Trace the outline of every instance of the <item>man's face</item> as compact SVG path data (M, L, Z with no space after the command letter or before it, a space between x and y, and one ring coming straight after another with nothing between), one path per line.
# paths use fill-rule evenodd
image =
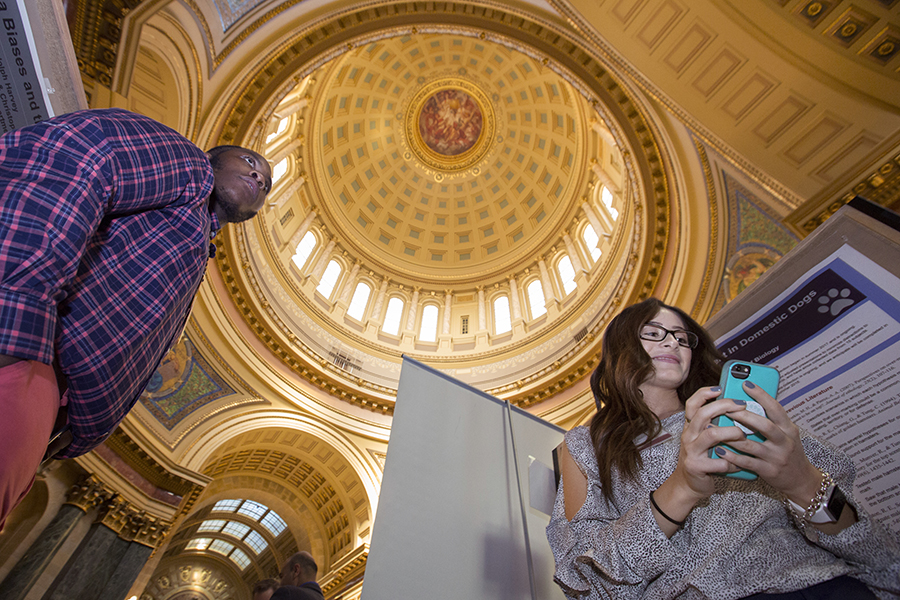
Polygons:
M252 600L269 600L274 593L275 589L269 589L262 592L258 592L252 596Z
M231 223L238 223L253 217L262 207L266 197L272 186L270 165L262 156L255 152L241 148L228 148L211 159L215 180L214 189L212 194L213 206L220 220Z

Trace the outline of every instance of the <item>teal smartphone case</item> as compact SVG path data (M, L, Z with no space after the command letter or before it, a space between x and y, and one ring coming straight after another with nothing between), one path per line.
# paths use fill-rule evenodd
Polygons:
M723 367L719 385L723 391L719 397L747 401L748 410L752 410L758 414L766 415L761 406L750 397L743 389L743 383L748 380L776 399L779 380L779 373L775 368L743 361L729 360ZM756 479L757 475L750 471L742 470L737 472L725 474L729 477L750 480ZM730 418L723 415L714 419L713 423L720 427L724 427L738 425ZM762 442L766 439L754 431L747 434L747 439ZM719 459L714 447L709 450L709 457L713 459ZM720 447L732 452L741 453L723 443ZM735 374L747 376L739 377Z

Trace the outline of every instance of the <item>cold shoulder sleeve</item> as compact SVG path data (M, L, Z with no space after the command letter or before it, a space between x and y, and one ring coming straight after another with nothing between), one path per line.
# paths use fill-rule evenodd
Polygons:
M556 562L555 578L570 598L640 598L647 583L668 569L679 558L678 539L667 539L658 526L651 512L648 496L639 484L627 485L614 477L617 507L608 503L601 490L596 462L587 427L579 427L566 434L565 441L570 454L588 481L585 503L569 521L565 514L563 485L559 488L547 534Z

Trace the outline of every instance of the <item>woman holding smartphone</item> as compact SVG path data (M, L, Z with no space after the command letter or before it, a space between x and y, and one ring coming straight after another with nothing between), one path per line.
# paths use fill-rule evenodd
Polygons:
M900 590L900 544L894 534L870 518L850 497L855 473L851 460L837 448L798 430L779 403L750 382L743 385L749 396L763 405L768 418L747 411L742 403L722 398L718 387L722 358L704 329L682 311L651 299L627 308L610 323L604 335L601 361L590 382L599 409L589 426L570 430L560 448L561 483L547 534L556 559L556 580L569 598L768 598L789 599L894 597ZM711 421L723 414L766 438L762 443L747 439L739 427L714 427ZM756 480L733 479L722 475L744 469L757 473ZM721 443L746 454L727 452ZM711 448L724 460L711 459ZM778 595L802 590L805 595Z

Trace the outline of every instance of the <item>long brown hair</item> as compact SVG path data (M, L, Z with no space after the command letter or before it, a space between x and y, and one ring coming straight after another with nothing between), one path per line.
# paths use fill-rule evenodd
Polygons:
M625 479L635 480L642 465L639 447L634 440L643 434L648 442L661 432L661 422L644 402L639 386L652 374L654 367L639 338L640 329L664 308L674 311L682 320L687 330L697 334L699 342L693 350L688 376L677 392L682 405L699 387L718 384L723 356L715 347L709 334L693 319L682 310L665 304L654 297L626 308L610 322L603 336L601 359L589 382L598 408L590 424L590 432L596 456L603 495L608 502L614 502L612 486L612 472L617 469Z

